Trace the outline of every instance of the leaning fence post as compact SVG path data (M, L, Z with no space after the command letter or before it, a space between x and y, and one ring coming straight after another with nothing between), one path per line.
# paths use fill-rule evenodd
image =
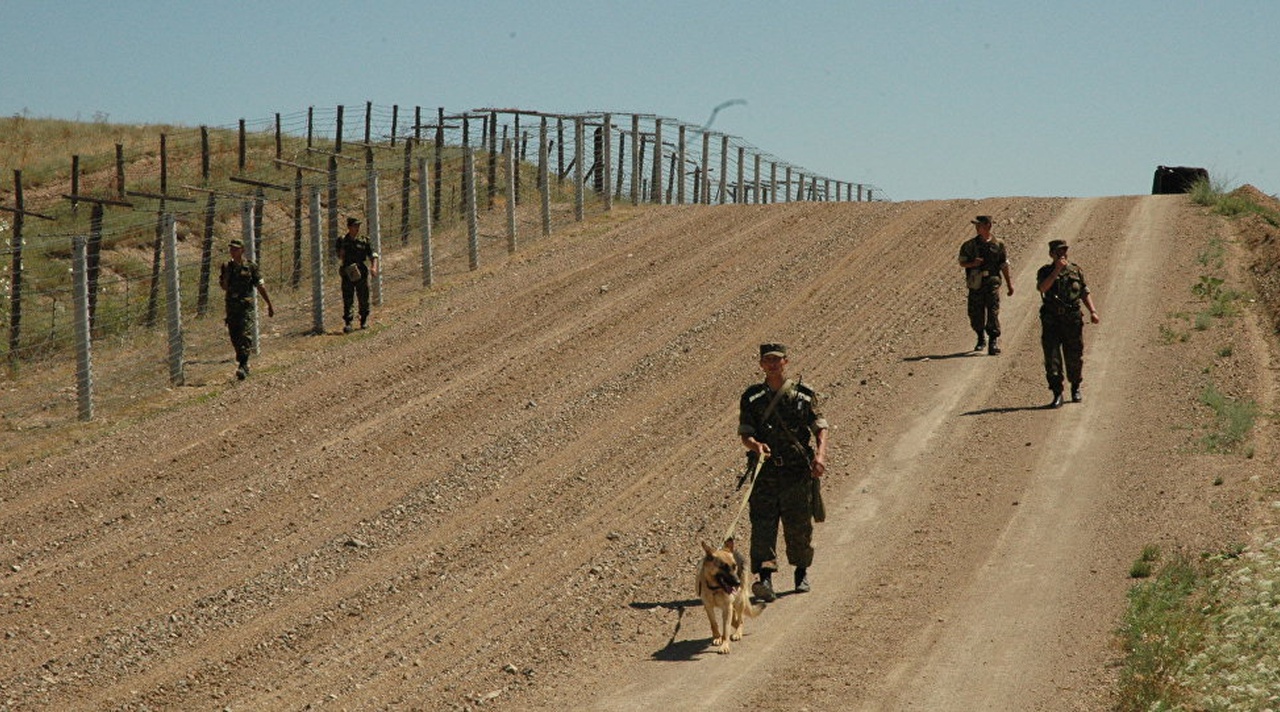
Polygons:
M77 363L76 376L79 420L88 421L93 419L93 394L91 348L89 321L86 250L87 240L85 236L78 235L73 237L73 265L74 327Z
M170 382L172 386L184 386L184 340L181 321L180 308L179 273L177 261L177 239L176 222L172 213L166 213L164 217L164 227L165 243L164 247L166 283L167 315L167 324L169 351L168 358Z
M663 201L662 182L663 154L662 132L662 118L654 118L654 139L650 203L661 205Z

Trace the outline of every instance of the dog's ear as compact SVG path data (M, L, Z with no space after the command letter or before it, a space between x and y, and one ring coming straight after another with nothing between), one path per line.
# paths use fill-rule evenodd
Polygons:
M711 557L714 551L705 541L701 541L701 545L707 557Z
M729 537L725 539L723 548L729 552L733 552L734 550L735 541L733 537Z

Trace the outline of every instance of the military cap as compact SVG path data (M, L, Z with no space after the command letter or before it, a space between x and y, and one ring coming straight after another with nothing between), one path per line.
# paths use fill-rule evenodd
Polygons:
M785 345L780 343L765 343L760 345L759 349L760 353L760 358L773 355L783 357L787 357L787 350Z
M1060 248L1067 248L1068 244L1065 240L1059 239L1055 239L1048 242L1049 251L1053 252Z
M358 218L352 217L347 217L346 223L348 227L355 226L360 226L361 222Z
M238 239L232 239L229 243L229 248L234 248L232 249L238 248L243 249L243 244L242 240Z
M978 215L975 219L971 221L972 224L977 225L992 225L992 218L988 215Z

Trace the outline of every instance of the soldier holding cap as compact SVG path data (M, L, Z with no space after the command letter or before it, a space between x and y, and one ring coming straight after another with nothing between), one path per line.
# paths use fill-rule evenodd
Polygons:
M254 298L255 289L267 304L268 316L274 316L274 310L257 264L244 259L243 242L237 238L229 242L230 260L221 266L219 283L225 292L226 322L238 365L236 377L243 381L249 374L249 359L253 346L253 328L256 305Z
M999 354L998 338L1001 332L999 317L1001 277L1007 287L1007 294L1012 297L1014 289L1010 276L1005 243L991 234L992 220L989 215L980 215L971 221L977 233L974 237L961 244L958 259L959 265L965 269L968 292L967 309L971 327L976 332L977 340L974 350L979 352L985 347L990 355Z
M1040 315L1042 330L1041 336L1047 385L1054 394L1048 408L1059 408L1063 403L1064 373L1071 386L1071 401L1077 403L1082 401L1081 389L1083 362L1083 316L1079 308L1082 301L1089 313L1091 323L1098 324L1100 319L1080 267L1067 259L1069 246L1065 240L1055 239L1048 243L1052 262L1039 268L1037 275L1037 287L1042 296Z
M811 590L807 572L813 560L812 532L815 515L815 478L820 478L825 471L828 424L818 408L817 394L809 387L786 378L787 350L783 344L767 343L760 346L760 367L765 375L764 381L748 387L741 396L738 433L745 448L758 457L766 457L754 483L749 502L752 529L750 550L752 570L759 577L751 589L755 597L767 601L776 600L771 577L778 567L776 547L779 521L782 526L788 563L795 567L794 576L795 591L803 593Z
M378 273L379 256L373 250L369 240L359 235L361 223L356 217L347 217L347 233L337 241L336 250L340 263L340 267L343 307L344 333L351 333L356 301L358 298L358 312L361 329L367 328L367 321L370 313L369 298L369 277Z

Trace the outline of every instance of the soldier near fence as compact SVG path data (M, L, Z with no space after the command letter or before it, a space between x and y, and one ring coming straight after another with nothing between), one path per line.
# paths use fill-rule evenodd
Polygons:
M1050 263L1040 267L1037 273L1037 287L1042 296L1040 315L1042 330L1041 339L1047 385L1053 394L1049 408L1060 408L1063 403L1064 375L1071 386L1071 399L1075 404L1082 401L1081 387L1083 376L1083 315L1080 308L1082 303L1087 308L1091 323L1096 324L1101 321L1082 272L1078 265L1068 260L1068 245L1065 240L1056 239L1049 242Z
M373 249L369 240L360 235L360 221L353 217L347 217L347 233L337 241L336 250L340 265L343 306L344 333L350 333L356 311L355 307L358 299L359 325L361 329L367 328L367 323L370 312L370 292L369 281L370 275L376 276L378 271L379 256Z
M1005 243L991 234L992 220L989 215L980 215L971 221L978 234L961 244L958 257L959 265L965 269L968 293L967 310L971 327L976 334L977 339L974 351L980 351L985 347L991 356L1001 353L998 342L1001 331L999 316L1001 279L1007 287L1007 294L1012 297L1014 289L1010 276Z
M257 264L244 259L243 242L237 238L229 242L230 260L222 265L218 282L225 292L226 322L238 365L235 377L243 381L249 374L249 360L253 347L253 327L256 310L255 291L262 297L267 306L268 316L274 316L274 310Z
M811 590L808 574L814 555L812 543L813 522L823 520L819 479L825 471L828 424L818 408L817 394L807 386L786 379L787 349L783 344L767 343L760 346L760 368L765 374L764 381L748 387L741 396L738 433L744 447L756 457L766 457L754 482L749 502L749 515L752 527L750 551L752 572L758 576L752 590L757 598L767 601L776 599L771 576L778 568L777 541L778 527L781 522L788 564L794 566L794 591L802 593Z

